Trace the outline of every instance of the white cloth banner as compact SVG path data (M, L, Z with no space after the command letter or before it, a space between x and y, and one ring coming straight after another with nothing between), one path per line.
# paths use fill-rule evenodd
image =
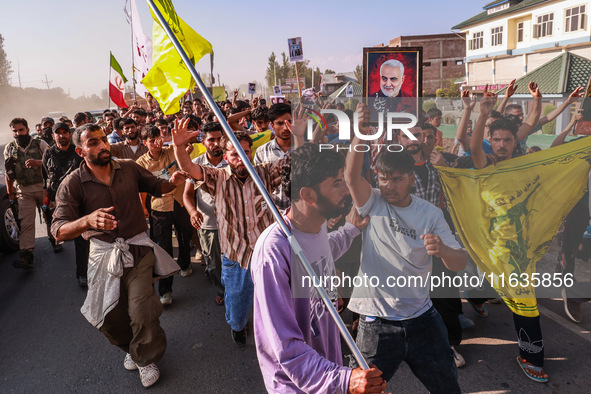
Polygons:
M133 59L135 68L134 73L136 84L136 92L143 98L148 91L140 82L146 75L152 65L152 42L150 38L143 33L141 22L137 8L136 0L130 0L130 12L127 16L130 18L133 32Z

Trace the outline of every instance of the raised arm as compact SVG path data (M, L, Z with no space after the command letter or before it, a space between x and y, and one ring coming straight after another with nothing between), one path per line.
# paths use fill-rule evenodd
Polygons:
M515 93L517 88L519 86L515 84L516 80L514 78L509 84L507 87L505 96L503 98L500 102L499 106L497 107L497 111L502 114L503 113L506 106L510 97Z
M199 131L188 131L187 127L189 120L188 118L179 122L177 118L174 123L174 128L172 131L173 144L175 157L180 169L196 180L200 181L203 180L203 172L200 166L192 162L190 158L189 153L185 150L185 146L189 143L189 141L199 133Z
M485 125L490 112L494 106L497 98L496 94L487 92L485 88L485 94L480 103L480 114L474 127L470 144L470 148L475 168L477 169L484 168L487 163L486 155L482 147L484 136Z
M542 118L541 117L539 121L540 127L550 122L556 118L567 108L573 103L577 101L578 98L582 97L582 93L584 88L579 86L569 95L568 99L563 102L562 104Z
M528 86L528 88L534 100L534 104L531 111L528 116L525 122L519 127L517 135L518 141L521 141L527 137L533 130L540 119L542 103L542 95L537 84L535 82L531 81Z
M251 108L246 110L227 116L227 120L233 131L244 131L245 129L239 124L239 120L245 116L252 112Z
M561 145L563 144L566 138L573 128L577 122L578 121L582 119L582 115L581 111L577 111L571 118L570 122L568 124L565 128L555 139L551 145L550 148Z
M344 176L346 182L349 187L354 204L358 207L364 206L370 198L372 189L371 186L362 175L362 171L364 156L363 152L357 152L354 148L347 154ZM364 134L369 131L369 111L367 106L363 103L359 103L356 110L359 114L359 130ZM363 142L355 134L350 146L355 146Z
M465 152L470 150L470 138L467 134L468 122L476 103L476 97L473 95L471 99L469 92L465 89L462 93L462 100L464 108L464 111L461 118L457 128L456 135L457 140L459 141Z

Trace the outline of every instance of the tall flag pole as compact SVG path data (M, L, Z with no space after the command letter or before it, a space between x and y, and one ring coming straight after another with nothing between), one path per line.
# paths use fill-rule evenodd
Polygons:
M110 55L110 65L109 88L109 96L112 101L119 107L128 107L126 103L124 98L125 88L125 83L127 80L123 74L121 67L111 52Z
M315 284L321 284L317 276L304 254L303 250L284 221L264 185L219 108L195 68L192 60L185 51L187 47L187 27L175 12L171 0L157 0L161 7L167 14L167 20L153 0L147 0L155 20L166 33L170 42L174 47L182 59L186 68L201 91L204 97L221 124L226 135L236 150L255 184L261 193L272 213L277 223L289 240L293 251L298 257L307 273ZM332 302L323 287L319 286L316 289L321 298L356 360L363 369L370 369L368 365L340 317ZM183 46L168 24L173 24L176 31L180 32ZM155 61L150 73L158 63ZM145 84L149 91L154 94L150 88ZM192 54L195 48L189 48Z

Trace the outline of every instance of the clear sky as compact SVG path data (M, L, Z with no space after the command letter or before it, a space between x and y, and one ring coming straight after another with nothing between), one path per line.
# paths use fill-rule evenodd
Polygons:
M488 1L460 0L447 1L435 0L402 1L398 0L349 1L315 0L286 1L268 0L238 1L233 0L219 1L173 0L177 13L195 30L212 43L215 53L214 74L219 74L223 83L233 87L255 80L263 83L268 57L273 51L278 55L287 49L287 38L301 36L304 56L314 68L318 67L323 71L327 68L340 72L352 71L356 65L361 63L362 48L384 43L401 35L449 33L451 27L482 11L482 7ZM18 69L22 86L43 88L46 74L51 87L60 87L75 97L97 93L108 87L109 51L114 53L129 80L131 73L131 32L123 12L125 0L0 0L0 33L5 38L4 47L13 68L12 85L19 86ZM151 36L152 22L145 0L136 0L145 34ZM198 71L209 71L209 60L206 55L198 65Z

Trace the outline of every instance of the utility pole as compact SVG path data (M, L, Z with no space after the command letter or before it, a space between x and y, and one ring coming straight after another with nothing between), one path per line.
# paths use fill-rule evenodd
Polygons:
M20 62L17 57L18 76L19 86L19 88L22 88L21 76L20 71Z
M47 74L45 74L45 80L40 81L45 84L46 84L48 90L50 89L49 84L53 82L54 81L49 81L47 77Z

